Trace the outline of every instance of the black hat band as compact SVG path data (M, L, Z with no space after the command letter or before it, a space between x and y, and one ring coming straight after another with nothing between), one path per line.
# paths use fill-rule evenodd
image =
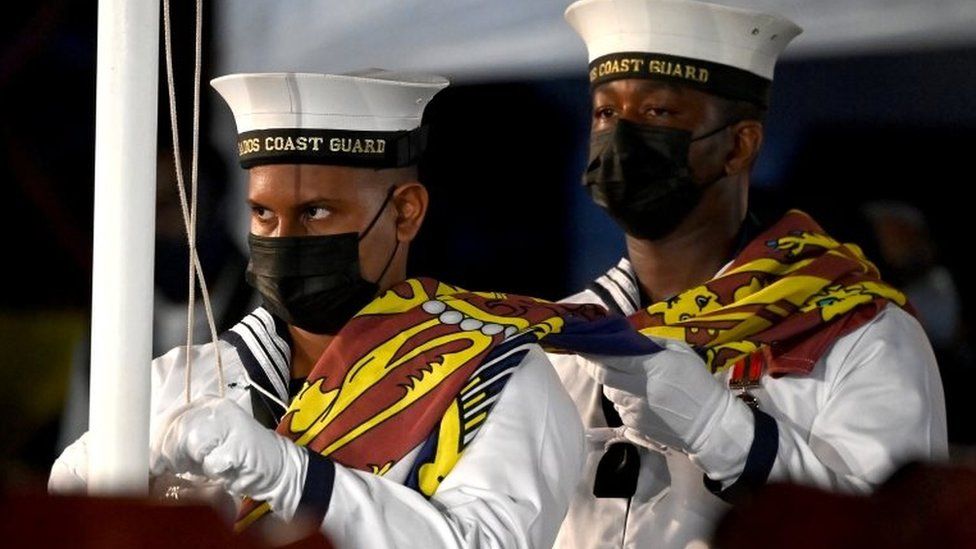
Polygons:
M589 63L589 78L592 90L606 82L619 79L638 78L661 80L685 85L724 97L752 102L764 106L768 105L771 81L755 74L735 67L701 60L670 55L641 52L620 52L602 56Z
M426 125L409 131L378 131L299 129L277 129L255 130L242 133L238 135L238 149L241 166L245 169L264 164L317 164L372 168L393 168L413 165L418 162L426 145L427 131Z

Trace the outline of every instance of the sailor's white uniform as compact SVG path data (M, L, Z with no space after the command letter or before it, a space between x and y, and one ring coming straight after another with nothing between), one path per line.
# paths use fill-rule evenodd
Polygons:
M593 493L595 473L607 441L617 442L627 431L608 429L602 398L605 390L583 368L593 363L575 356L552 357L557 370L578 408L591 441L582 480L556 544L565 548L644 547L683 548L695 540L706 541L727 504L719 497L765 481L790 481L852 492L868 492L905 460L942 458L948 452L943 392L932 350L918 322L903 310L890 304L868 323L835 341L807 376L762 377L760 389L752 391L760 406L757 412L736 400L722 399L736 404L713 412L721 419L710 423L709 444L689 456L675 449L659 452L639 447L640 467L634 497L596 498ZM566 19L587 45L591 86L595 89L616 79L652 79L763 107L768 105L777 57L802 30L790 20L777 15L689 0L578 0L566 10ZM567 301L601 303L627 316L640 305L639 287L628 260L624 260L586 290ZM647 395L628 390L629 404L613 401L621 415L652 409ZM686 417L688 409L671 410L674 417ZM653 402L664 414L671 402ZM731 372L716 375L726 385ZM631 414L631 429L641 419ZM721 385L711 384L725 398Z
M336 465L333 490L321 529L337 547L511 548L550 547L581 474L583 450L583 434L577 414L545 354L536 344L529 344L520 365L508 371L510 376L488 417L459 460L430 499L402 485L419 447L382 477ZM264 309L257 309L218 342L224 366L225 396L259 417L272 410L279 417L285 410L248 388L254 382L286 402L290 351L285 334ZM185 347L178 347L152 362L152 418L159 420L171 408L184 403ZM213 345L193 346L191 387L194 398L219 392ZM61 456L54 469L76 469L82 466L77 446Z
M836 341L807 377L762 378L762 388L754 391L762 410L776 420L779 437L769 481L787 481L856 493L868 492L908 459L943 459L947 453L946 422L942 387L932 349L919 323L903 310L890 304L870 322ZM702 469L678 451L656 452L639 447L641 463L636 492L632 499L593 497L594 474L609 435L601 404L602 388L580 368L575 355L550 355L560 377L576 403L588 433L589 445L583 477L555 545L562 548L599 548L642 547L683 548L695 540L707 541L714 524L729 505L704 486ZM601 303L626 315L633 313L639 300L636 278L626 258L589 288L565 301L583 303ZM720 449L706 461L714 467L742 470L745 460L741 447ZM752 420L725 426L747 448L755 443ZM717 376L726 382L728 372Z
M223 335L218 346L224 367L226 401L203 396L220 394L213 345L193 346L191 389L194 405L183 408L185 384L185 348L178 348L153 361L152 370L153 465L159 472L185 473L199 470L235 493L266 501L276 516L288 519L310 501L325 534L337 547L512 548L551 547L581 473L584 442L580 418L541 347L515 334L496 348L508 345L497 359L478 365L491 377L469 388L480 400L466 399L467 387L458 396L471 407L462 412L461 456L429 499L405 484L422 454L423 442L380 475L352 470L262 429L247 414L271 429L286 410L251 387L259 385L282 402L290 401L291 357L287 327L260 308ZM233 110L238 130L238 152L243 167L277 163L336 165L378 169L412 166L419 160L426 134L420 122L425 105L448 83L444 78L373 70L355 74L337 75L294 73L243 74L221 77L212 82ZM54 466L49 487L54 492L83 488L88 458L84 438L67 449ZM207 459L218 451L187 451L217 431L225 439L233 439L234 451L222 455L219 470L206 469ZM254 467L240 465L250 454L286 458L258 460Z

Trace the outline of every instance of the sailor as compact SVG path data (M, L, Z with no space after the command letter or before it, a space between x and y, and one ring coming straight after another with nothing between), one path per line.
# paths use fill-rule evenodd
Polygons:
M594 202L608 213L626 234L627 256L567 302L601 304L628 316L636 328L668 349L645 358L554 357L558 373L576 403L591 441L583 476L556 544L564 548L676 547L707 540L712 527L731 502L770 481L787 481L849 492L869 492L905 460L942 458L947 452L943 391L931 347L903 294L885 282L857 246L832 239L811 217L794 209L779 219L759 220L749 209L750 170L759 154L776 59L801 29L782 16L686 0L579 0L566 9L566 19L587 45L592 99L592 134L584 183Z
M236 521L239 530L299 517L316 525L339 547L551 547L580 475L584 445L579 416L537 341L575 314L600 314L595 307L562 308L503 294L476 294L427 278L406 278L407 253L428 209L428 193L416 174L428 130L420 124L424 107L448 82L438 77L369 71L352 75L278 73L229 75L211 82L232 110L237 124L239 161L248 172L248 199L251 209L247 281L259 291L264 303L221 336L218 344L176 348L153 361L151 472L159 477L177 474L218 484L235 496L247 496ZM84 491L87 481L86 435L65 450L53 467L49 483L51 492ZM189 353L191 403L184 404ZM222 377L214 367L218 351L222 359Z

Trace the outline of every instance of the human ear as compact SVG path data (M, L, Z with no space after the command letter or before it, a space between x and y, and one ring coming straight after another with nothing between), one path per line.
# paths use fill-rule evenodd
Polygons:
M727 175L737 175L749 172L758 156L764 136L764 129L761 122L754 120L744 120L732 125L733 145L725 160L725 167Z
M417 181L410 181L397 186L392 199L393 204L397 213L396 228L398 242L410 242L415 238L422 224L428 207L429 199L426 187Z

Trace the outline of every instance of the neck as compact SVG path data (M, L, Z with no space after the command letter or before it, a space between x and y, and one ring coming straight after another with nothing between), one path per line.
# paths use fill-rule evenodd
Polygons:
M725 193L707 193L703 200L672 234L655 241L644 240L627 235L626 239L628 254L641 288L652 303L661 301L710 280L729 260L736 244L736 237L746 214L744 201L731 201L717 207L713 207L729 197L717 196Z
M288 329L291 337L291 378L306 378L316 363L334 339L334 335L315 334L290 325Z

